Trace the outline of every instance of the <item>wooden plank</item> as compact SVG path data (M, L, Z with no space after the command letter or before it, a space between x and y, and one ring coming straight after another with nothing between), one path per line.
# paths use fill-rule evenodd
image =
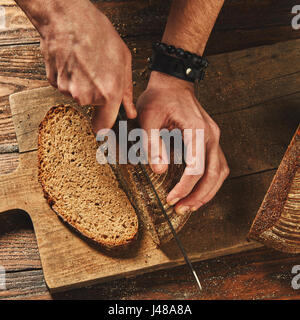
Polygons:
M16 5L15 1L11 0L1 0L0 5L5 14L5 27L0 29L0 44L3 45L13 44L20 43L27 43L38 42L40 38L39 35L27 17L20 8Z
M291 9L295 3L291 0L282 1L278 0L262 0L258 1L244 0L230 0L226 1L213 31L206 50L207 54L212 54L247 48L260 45L270 44L291 39L299 38L300 33L294 31L291 27L291 20L292 18ZM158 0L129 0L125 1L110 2L102 1L94 1L97 7L101 9L109 18L123 37L130 37L150 35L156 35L158 40L161 37L168 14L170 4L170 0L162 2ZM6 28L0 31L0 44L29 43L39 40L39 36L25 15L12 0L1 0L0 3L6 10Z
M45 74L44 62L38 45L28 45L25 46L2 47L0 50L0 127L0 153L12 151L17 151L17 146L14 126L12 121L8 98L12 93L24 90L48 85Z
M280 161L293 130L293 125L297 125L297 118L292 110L298 110L299 93L296 95L270 102L264 106L259 106L233 113L220 115L216 116L219 123L224 134L222 141L223 146L228 158L231 169L231 177L236 177L240 175L254 173L261 170L269 170L276 167ZM265 191L261 189L261 199ZM238 196L241 200L246 197ZM234 195L234 190L229 192ZM245 195L252 192L246 191ZM269 182L267 182L265 187L267 188ZM285 111L289 107L289 112ZM247 202L253 202L248 199ZM248 232L246 227L245 232ZM236 139L237 136L241 138Z
M0 154L0 175L6 174L10 173L16 169L19 163L19 154L16 152L12 153L8 153Z
M34 222L37 237L42 244L40 248L40 254L44 255L44 273L50 277L50 273L46 273L45 265L52 266L52 271L55 258L62 257L59 252L66 256L72 253L72 249L68 254L62 248L58 249L58 238L72 240L77 249L77 253L89 250L88 259L90 281L93 281L94 272L98 270L96 266L101 266L101 274L106 270L106 266L113 263L108 261L97 260L97 253L80 240L64 234L67 230L61 225L57 225L56 219L48 213L49 209L42 200L41 190L37 186L36 169L32 169L32 175L30 171L30 165L36 162L36 155L27 152L36 148L36 138L31 138L46 110L41 110L43 104L47 110L54 97L53 89L44 88L32 92L22 93L15 97L15 105L12 109L15 114L14 118L19 139L20 150L24 152L23 157L23 167L17 172L22 173L22 177L14 176L15 180L5 177L1 184L4 189L4 202L2 206L2 211L13 206L18 194L21 208L27 210ZM237 151L237 156L241 163L245 163L242 174L253 173L253 168L260 168L260 170L269 170L274 160L278 158L281 143L285 138L279 129L283 128L282 132L288 132L289 128L293 126L293 121L297 120L297 108L290 107L289 116L285 119L283 115L286 109L285 104L280 103L276 106L273 105L246 109L239 111L215 116L223 120L223 124L228 134L227 139L228 151L225 147L225 152ZM212 210L207 221L201 215L201 224L198 216L194 215L188 223L182 236L190 255L194 259L204 259L217 255L235 252L253 246L242 241L254 216L243 216L246 220L230 219L226 212L232 216L231 204L236 203L243 198L240 194L236 199L228 197ZM150 248L147 237L140 244L140 252L143 253L146 247L152 259L147 261L147 266L138 256L135 265L136 269L129 271L130 261L123 260L124 264L123 275L128 274L132 275L147 270L152 270L156 268L156 261L163 261L159 267L171 266L182 263L180 256L176 256L176 247L166 247L163 251L168 257L160 256L161 252ZM66 268L64 260L59 260L63 269L70 272L61 274L60 265L57 261L55 265L55 274L67 277L68 283L62 285L71 285L73 276L71 269ZM84 282L88 281L82 278L81 267L81 260L77 258L72 258L72 268L76 262L75 281ZM194 238L195 228L202 231L203 239L200 246L198 239ZM240 163L236 162L235 166L232 166L232 176L238 176L240 168ZM256 131L261 132L267 145L263 144L255 139L257 135ZM105 275L106 280L115 276L111 267ZM253 143L249 147L249 154L245 150L245 146L241 142L248 143L249 140ZM48 230L53 230L54 227L56 231L54 240ZM229 211L225 211L225 201L229 201ZM48 277L48 284L53 288L60 286L50 282ZM57 256L45 257L54 250ZM250 185L258 190L258 182ZM252 164L245 159L252 155ZM222 212L220 217L214 216L216 212ZM213 216L218 219L219 227L215 219L211 220ZM271 153L270 162L266 154ZM237 136L241 136L243 141L236 139ZM203 236L206 232L210 233L208 237ZM9 185L5 184L7 180L11 181ZM29 169L28 177L25 168ZM218 235L212 239L212 234ZM232 190L229 194L235 194ZM19 103L19 108L15 107ZM205 225L205 229L201 228Z
M290 95L299 91L300 81L300 71L297 66L300 65L299 40L295 40L270 46L249 49L241 51L209 57L210 65L206 78L200 86L200 101L211 115L243 109L278 97ZM8 94L47 85L42 56L37 45L27 45L4 48L0 48L0 79L1 83L0 96L0 145L5 152L6 146L12 143L16 149L17 144L8 101ZM145 67L147 58L151 53L151 43L150 39L127 41L134 54L133 73L135 85L134 90L135 101L146 85L147 75Z
M202 262L194 263L195 269L201 276L204 287L200 295L195 287L193 277L188 275L186 267L179 267L172 269L172 272L166 270L158 271L149 274L128 279L123 279L80 289L50 295L43 279L42 270L33 270L7 274L7 290L0 291L0 299L95 299L99 300L114 299L130 300L135 299L223 299L299 299L299 290L293 290L291 286L292 275L291 270L292 266L298 264L299 257L280 253L265 248L261 248L236 255L231 255Z
M38 296L42 295L49 299L50 295L47 290L47 288L43 276L42 269L32 270L24 272L12 273L6 273L6 286L7 290L0 290L0 299L18 299L29 298L32 296Z
M251 108L225 114L215 115L214 118L220 127L222 132L221 141L221 145L226 155L229 166L231 169L231 177L254 173L257 172L277 168L283 156L291 138L299 123L300 115L300 109L299 104L300 94L297 94L276 99Z
M51 105L54 97L53 90L39 89L34 92L21 93L14 97L12 106L20 150L26 152L21 155L21 166L15 174L1 179L2 198L0 212L16 206L25 210L29 213L33 221L43 265L43 269L48 286L54 290L92 283L101 278L102 281L118 277L135 275L139 273L181 264L183 260L176 252L177 247L171 244L158 250L149 239L149 235L141 229L142 236L137 244L138 248L137 255L133 257L129 256L118 262L118 268L113 268L115 261L114 257L109 257L89 245L78 237L73 237L69 230L62 225L46 203L37 180L35 162L37 157L35 152L28 152L31 149L21 149L24 145L28 148L28 142L36 140L30 140L30 136L36 131L39 123L45 112L42 108ZM227 216L223 202L219 209L215 208L212 212L220 212L221 217L217 217L220 224L215 221L210 225L212 213L208 216L208 221L204 222L205 218L201 215L201 223L197 225L196 221L200 222L199 216L195 215L188 230L189 222L187 223L184 234L181 233L185 246L193 260L199 260L252 248L257 244L244 242L245 231L242 226L247 229L254 216L244 216L246 220L231 219ZM200 245L195 236L195 228L201 231L203 238ZM206 227L202 230L203 221ZM213 239L211 234L217 234ZM257 183L254 190L258 190ZM147 251L147 258L143 257ZM239 223L238 229L235 223ZM227 197L227 201L232 199ZM204 236L205 232L209 236Z
M0 216L0 265L5 267L6 272L19 271L29 269L41 269L41 264L35 236L30 218L24 211L18 210L14 210Z
M296 31L291 28L291 21L293 16L291 12L292 7L296 4L294 0L287 0L283 1L277 0L233 0L226 1L218 18L207 45L206 54L228 52L235 50L239 50L256 46L271 44L282 41L299 38L300 32Z
M246 211L243 207L241 202L237 208L236 203L241 199L245 199L245 197L236 192L230 191L228 196L219 204L206 215L207 210L200 212L206 212L201 218L201 224L197 224L198 218L195 214L186 225L182 240L193 259L199 259L198 253L201 248L201 260L216 255L239 251L245 248L246 243L242 241L243 234L247 233L250 224L253 218L245 215L242 216L244 220L239 220L239 216L241 209L244 214ZM245 146L238 141L238 144L234 144L237 136L243 137L244 141L258 142L255 138L256 131L262 130L262 136L266 139L267 145L262 148L253 143L249 147L252 152L252 161L254 166L258 161L258 164L270 165L270 163L263 161L270 161L265 155L274 149L274 145L278 147L283 136L280 130L278 132L278 126L281 122L284 128L283 132L287 132L292 122L298 119L297 114L290 109L288 114L290 115L286 120L282 117L286 110L286 104L281 102L276 107L272 106L262 108L260 106L235 112L236 113L242 113L236 116L236 120L233 121L233 114L227 113L219 116L221 120L224 116L224 120L223 124L229 134L228 144L230 147L229 151L237 149L240 153L248 158L249 155L245 152ZM28 192L23 190L27 180L24 169L20 169L25 178L17 183L11 183L11 188L4 191L6 200L9 194L15 196L15 192L20 192L19 187L22 186L21 191L26 198L27 208L31 214L31 217L38 223L38 218L40 219L46 213L46 209L36 198L35 202L32 201ZM168 258L176 264L179 263L180 256L175 253L174 243L166 245L163 249L165 254L168 254ZM31 116L30 112L31 112L30 108L25 110L25 118L28 119L28 114L31 121L36 117L38 109L37 109L36 105L40 106L40 104L33 100L29 103L26 103L34 109L34 116ZM26 138L24 133L27 130L32 133L33 128L37 126L40 121L39 120L34 124L33 122L31 127L26 127L24 132L22 126L15 126L21 130L17 131L18 136L25 138L26 142L30 141L28 135ZM210 237L203 237L203 240L199 246L199 240L192 236L196 229L201 231L202 236L205 232L209 232ZM232 222L226 215L230 213L231 217L233 213L233 209L230 205L234 203L234 207L238 209L238 214L234 216ZM38 238L43 239L43 244L42 248L45 248L45 237L38 233L39 228L35 223L35 228ZM33 194L33 190L36 190L36 186L34 185L36 178L32 177L31 179L32 183L29 188ZM259 190L259 182L249 184L255 191ZM27 152L23 156L29 158L25 161L29 163L34 163L34 159L29 159L31 155ZM214 247L220 240L226 249ZM271 160L278 159L278 153L271 153ZM274 142L274 131L280 136L278 141L275 138L275 145ZM245 161L246 165L243 169L248 170L249 168L249 162ZM76 244L77 252L82 243L78 242ZM58 228L55 234L56 241L59 236ZM13 198L8 198L7 203L12 203ZM38 210L34 216L32 213L32 209ZM254 194L254 191L249 192L249 189L245 194ZM31 92L28 97L32 99L34 96ZM45 229L45 225L41 222L40 227ZM16 116L22 116L21 109ZM251 212L255 213L258 206L256 208L251 210ZM270 126L263 126L261 122L262 122L267 124ZM246 206L249 210L249 203L247 200ZM93 256L93 251L89 252L89 256ZM250 204L255 204L255 201L250 200ZM239 185L239 191L243 190L241 185ZM237 163L236 168L239 168L240 163ZM77 266L78 272L80 272L80 266ZM48 224L46 230L51 229ZM213 234L217 238L210 238ZM57 256L58 252L56 247L55 251ZM260 127L266 128L265 132ZM269 168L264 167L264 170L271 169ZM226 203L230 206L226 209ZM43 209L41 213L40 209L41 205ZM55 243L52 240L47 243ZM60 270L56 270L56 274L58 274ZM50 215L46 220L49 222ZM211 246L213 246L213 251L210 250ZM24 168L28 166L23 163ZM266 182L267 187L270 181ZM53 98L53 93L49 95ZM237 181L237 179L233 179L231 181ZM260 191L260 195L265 193ZM236 223L238 223L238 228L236 228ZM225 239L224 236L224 230L226 230L225 235ZM231 235L227 239L226 235ZM220 216L215 215L219 212ZM248 134L252 135L252 137L246 135ZM270 138L271 144L268 144ZM237 196L234 199L232 195ZM23 146L21 142L19 146ZM204 225L206 229L202 229ZM235 238L231 236L235 234ZM208 242L204 240L208 238ZM53 256L51 260L53 264ZM136 269L134 273L138 273ZM27 94L22 93L22 96ZM250 128L253 127L253 132ZM262 181L261 176L259 181ZM258 199L257 194L256 195L256 199ZM74 259L72 263L75 264ZM213 241L214 245L210 242ZM44 91L39 89L38 91ZM77 278L80 275L76 275ZM234 167L232 171L234 172ZM49 250L53 251L54 249ZM259 201L260 204L261 199Z

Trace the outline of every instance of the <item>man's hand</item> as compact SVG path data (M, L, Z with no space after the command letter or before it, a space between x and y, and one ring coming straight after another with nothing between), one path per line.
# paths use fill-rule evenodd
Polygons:
M59 1L55 0L47 2L36 0L26 1L17 1L32 21L41 35L41 47L45 60L48 81L63 93L71 96L81 105L98 105L93 123L93 127L95 132L102 128L111 128L115 122L121 102L123 102L128 118L134 118L136 114L132 96L132 84L131 53L114 28L110 21L88 0Z
M177 213L183 213L190 210L194 211L212 199L215 195L228 175L229 171L226 160L219 144L220 131L217 125L201 106L194 95L193 85L185 81L157 72L152 72L147 88L137 101L138 117L141 127L150 135L151 129L161 129L165 128L170 130L176 128L183 129L192 129L194 133L196 129L204 129L204 145L199 145L201 154L205 154L205 166L202 171L197 175L188 175L186 169L179 182L168 195L167 200L170 205L176 205L175 209ZM167 169L165 148L161 139L160 146L156 146L155 150L160 150L159 154L151 154L151 145L157 141L149 139L148 144L148 156L150 165L153 171L157 173L162 173ZM197 141L193 135L192 144L186 147L193 149L191 154L195 154L196 146ZM162 159L160 164L150 164L158 158Z

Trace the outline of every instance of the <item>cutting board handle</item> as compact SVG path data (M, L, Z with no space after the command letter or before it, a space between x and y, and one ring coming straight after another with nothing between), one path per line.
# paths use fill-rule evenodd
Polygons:
M14 209L22 209L23 205L20 203L18 194L19 192L19 182L17 168L17 170L12 173L1 175L0 176L0 213L1 213Z
M0 213L10 210L15 209L19 209L27 211L26 209L30 208L30 204L32 204L32 196L36 191L39 186L36 178L33 178L38 175L34 171L38 168L32 168L32 163L37 160L36 154L26 153L24 154L20 154L19 161L19 165L16 170L10 173L6 174L0 175Z

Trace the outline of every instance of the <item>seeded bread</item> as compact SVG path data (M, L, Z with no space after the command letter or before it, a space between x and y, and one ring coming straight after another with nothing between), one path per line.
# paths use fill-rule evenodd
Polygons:
M97 143L88 120L82 113L69 106L58 106L50 109L39 127L38 152L39 164L39 180L42 186L46 199L56 213L66 222L86 237L109 249L126 246L134 240L138 231L138 219L134 209L123 190L119 186L119 184L109 164L99 164L96 159Z

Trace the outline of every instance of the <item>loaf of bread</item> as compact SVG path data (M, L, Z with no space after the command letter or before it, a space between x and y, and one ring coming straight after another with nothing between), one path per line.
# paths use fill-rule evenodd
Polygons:
M98 146L87 118L78 110L69 106L58 106L50 109L41 124L39 130L39 146L38 150L39 160L39 178L46 198L53 209L61 218L85 236L99 243L107 248L114 248L127 245L135 238L138 232L138 222L137 213L144 226L150 233L155 244L160 245L172 239L173 235L151 186L148 182L140 165L125 164L119 165L99 164L96 159L96 153ZM184 170L184 165L170 164L166 173L159 175L152 172L148 164L144 166L165 209L176 232L180 230L188 219L191 212L179 215L175 212L174 208L166 203L167 195L179 180ZM129 122L128 128L136 126L136 124Z
M50 109L46 115L39 128L38 152L39 164L39 180L42 186L46 198L54 211L65 221L86 237L109 249L126 246L135 239L138 231L138 219L135 211L123 190L121 189L109 164L99 164L96 159L97 143L87 118L76 109L68 106L58 106Z
M254 220L248 235L249 239L258 241L277 250L295 254L300 253L300 232L299 228L300 222L300 126L299 126L288 148L260 207Z

